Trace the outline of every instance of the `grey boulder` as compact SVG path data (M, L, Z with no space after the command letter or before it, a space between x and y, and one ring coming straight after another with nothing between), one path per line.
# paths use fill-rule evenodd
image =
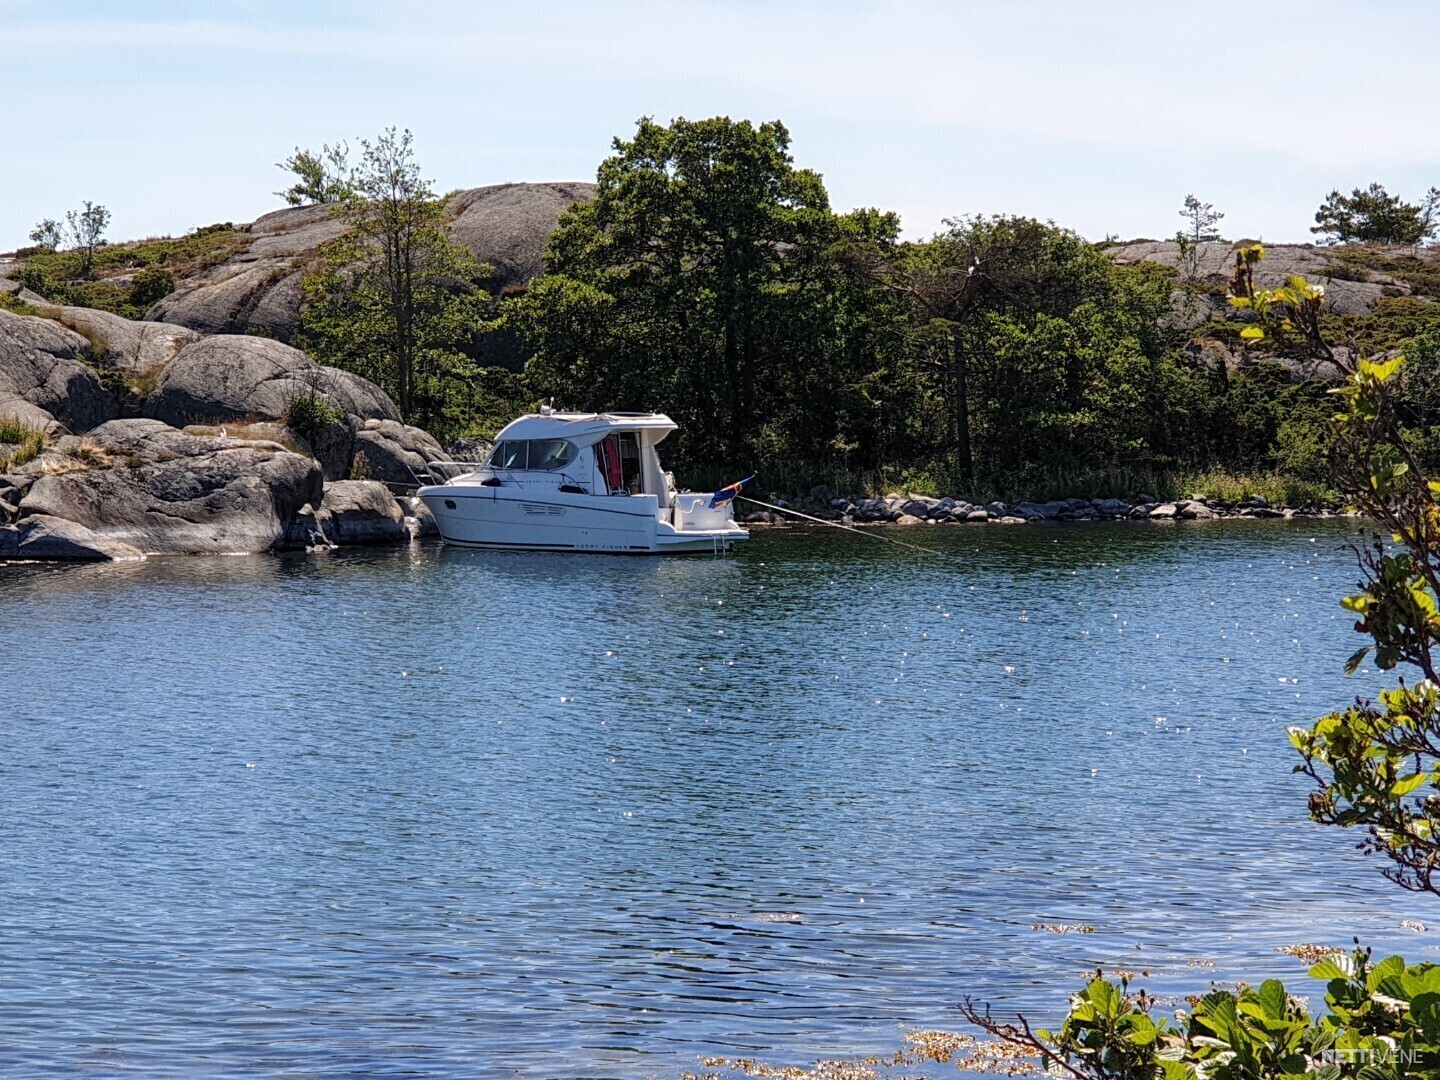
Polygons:
M84 560L91 561L143 559L144 553L130 545L99 534L81 524L65 519L36 513L10 528L15 540L14 557L47 560ZM0 552L6 543L0 539Z
M177 283L177 288L146 311L146 319L180 324L208 334L243 334L254 329L287 342L300 326L302 278L319 261L321 246L345 234L349 227L324 205L279 209L242 228L236 249L218 264L198 267ZM449 234L494 269L488 284L494 292L526 283L542 269L544 248L561 215L572 203L593 198L593 183L508 183L460 191L451 197ZM496 353L492 362L513 361L516 343L501 339L483 351Z
M369 478L399 487L413 488L428 481L428 463L447 460L448 456L441 445L425 431L393 420L372 420L364 421L355 437L355 460L358 471L362 454Z
M447 228L452 238L465 245L480 260L493 268L492 289L525 284L541 272L545 247L562 214L576 203L594 198L595 184L581 182L503 183L461 191L452 196L448 208L455 215Z
M148 375L163 367L183 348L200 340L201 334L181 326L159 322L130 320L109 312L81 307L63 307L58 309L58 320L92 342L92 363L136 376Z
M93 430L85 439L65 438L34 463L38 477L19 504L20 525L37 516L61 519L83 526L98 537L153 554L221 554L262 552L283 545L290 522L303 505L320 501L322 480L318 464L273 442L187 435L152 419L114 420Z
M146 311L146 319L175 323L209 334L241 334L257 329L285 341L298 329L301 303L300 288L307 265L318 259L320 246L344 234L348 227L333 215L329 206L310 206L282 209L263 216L245 228L235 251L218 264L199 267L177 283L177 288Z
M36 424L44 413L72 431L84 431L117 416L116 400L104 389L97 374L80 360L89 353L90 343L82 336L51 319L16 314L0 308L0 416L16 416Z
M318 516L327 539L339 546L399 542L409 537L403 510L384 484L376 481L358 480L343 480L325 485Z

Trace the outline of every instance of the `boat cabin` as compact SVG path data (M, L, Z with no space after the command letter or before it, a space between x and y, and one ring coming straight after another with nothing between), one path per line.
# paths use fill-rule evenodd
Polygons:
M554 412L523 416L500 431L490 456L474 475L482 483L495 482L559 488L593 496L656 496L658 507L668 507L674 499L673 478L663 469L655 446L678 426L666 415L651 413L569 413Z

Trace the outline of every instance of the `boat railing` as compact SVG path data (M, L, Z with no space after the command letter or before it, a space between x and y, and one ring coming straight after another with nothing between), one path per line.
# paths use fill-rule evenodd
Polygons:
M412 469L418 485L447 483L461 476L474 472L483 467L484 462L446 461L431 461L426 463L424 479Z

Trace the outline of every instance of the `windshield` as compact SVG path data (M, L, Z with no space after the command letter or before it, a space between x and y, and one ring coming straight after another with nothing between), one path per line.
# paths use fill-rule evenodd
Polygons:
M542 440L504 440L496 445L487 463L491 469L507 470L552 471L561 469L574 460L576 453L574 445L567 440L559 439Z

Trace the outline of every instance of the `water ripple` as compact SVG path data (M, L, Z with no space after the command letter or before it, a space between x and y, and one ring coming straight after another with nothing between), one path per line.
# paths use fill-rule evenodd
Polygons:
M0 566L0 639L15 686L0 764L0 1073L17 1076L90 1071L105 1075L666 1076L710 1052L794 1061L895 1048L898 1024L954 1025L953 1002L968 992L1051 1017L1082 972L1099 964L1149 969L1157 992L1303 971L1274 947L1301 940L1366 940L1416 953L1429 939L1398 928L1418 911L1338 836L1309 824L1283 731L1378 685L1338 674L1354 638L1334 601L1353 576L1341 524L1226 523L1220 527L938 529L925 535L951 557L927 558L804 529L762 534L737 558L660 560L459 552L430 546L309 558L184 559L100 567ZM1054 935L1036 924L1090 924L1095 934Z

